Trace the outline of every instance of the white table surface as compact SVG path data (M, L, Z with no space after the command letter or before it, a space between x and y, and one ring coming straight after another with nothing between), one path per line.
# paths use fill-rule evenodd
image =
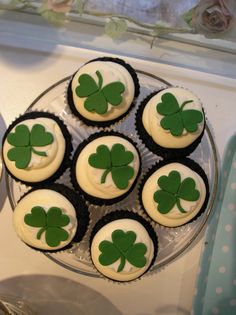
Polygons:
M25 246L15 235L12 225L12 212L5 192L4 181L1 182L0 210L0 292L15 294L28 298L39 312L39 314L78 314L151 315L190 314L203 237L202 233L188 251L156 274L133 283L126 285L116 285L104 280L91 278L74 273L59 266L43 255ZM55 82L73 73L80 63L89 59L97 53L76 48L57 45L49 49L43 49L40 45L39 50L19 47L11 39L6 43L0 43L0 72L1 76L0 93L0 108L2 116L7 126L16 117L25 110L28 106L38 95ZM234 133L235 127L236 108L235 104L236 94L235 88L236 80L224 77L137 59L126 58L136 68L154 73L178 85L187 87L196 93L203 101L207 116L214 131L214 135L221 157L228 139Z

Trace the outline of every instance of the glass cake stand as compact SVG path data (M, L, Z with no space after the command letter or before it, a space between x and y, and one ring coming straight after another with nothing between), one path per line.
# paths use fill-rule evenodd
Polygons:
M208 177L210 189L210 197L206 211L198 218L193 222L177 228L166 228L152 222L153 227L157 234L159 242L159 251L155 262L148 274L153 272L163 267L172 261L189 247L199 234L205 225L213 206L217 191L218 177L218 163L216 146L208 122L204 135L200 144L190 157L201 165ZM100 277L92 265L89 253L89 239L92 228L99 219L106 213L120 209L127 209L144 215L137 200L139 181L131 194L124 200L112 206L100 206L89 205L91 222L87 232L83 240L80 244L73 244L71 249L55 253L45 253L46 256L58 264L62 266L78 273L93 277ZM67 126L73 138L73 146L75 151L78 144L85 139L92 133L99 131L101 128L85 126L81 121L72 115L66 101L65 95L70 77L67 77L54 84L36 98L26 111L38 110L51 112L61 117ZM134 127L135 112L140 101L152 91L172 86L169 82L152 74L147 73L143 71L137 70L138 75L141 87L140 93L136 106L127 117L120 122L109 128L124 133L133 139L138 145L142 158L142 175L154 164L161 158L150 152L141 142L138 137ZM6 174L7 190L12 209L14 209L21 196L31 188L15 181ZM68 169L63 176L57 181L71 187Z

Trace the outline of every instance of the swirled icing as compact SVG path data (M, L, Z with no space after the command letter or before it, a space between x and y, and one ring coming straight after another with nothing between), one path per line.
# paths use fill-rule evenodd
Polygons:
M163 116L157 112L156 108L157 104L161 102L162 95L168 92L173 94L176 98L179 104L181 104L188 100L193 100L193 102L185 105L184 110L193 109L201 111L203 114L201 103L199 99L192 93L186 89L173 87L163 90L159 92L150 99L145 106L142 117L142 122L144 127L146 131L152 138L154 142L161 146L165 148L184 148L192 143L199 137L203 130L204 126L204 120L198 124L198 128L196 132L188 133L185 129L181 136L173 136L168 129L167 131L161 127L160 122Z
M86 64L79 69L77 73L73 77L71 86L73 98L73 102L76 109L83 117L92 121L97 121L99 122L112 120L117 118L124 114L129 108L133 101L135 92L135 88L134 84L133 79L128 70L123 66L119 64L114 62L109 62L95 61L90 63ZM107 113L102 115L98 114L94 112L90 112L85 109L84 104L85 98L81 98L77 96L76 92L76 88L78 85L78 81L79 77L83 74L89 74L97 83L98 79L95 72L99 70L103 78L103 85L107 85L109 83L117 81L123 83L125 86L125 90L122 96L122 101L120 105L114 107L114 106L109 105Z
M195 217L201 209L206 197L206 189L205 184L203 180L197 173L186 166L182 164L178 163L171 163L162 167L156 171L148 178L143 187L142 194L141 194L143 205L146 211L151 218L155 221L163 225L170 227L174 227L182 225L186 223ZM181 176L181 181L188 177L193 178L196 184L196 188L200 193L200 198L196 201L191 201L180 200L181 206L185 209L186 213L181 213L176 205L175 205L169 213L165 214L160 213L157 209L157 204L153 198L154 193L160 188L157 182L160 177L164 175L167 177L172 170L178 171Z
M48 189L40 189L34 191L23 197L17 205L14 211L13 216L13 225L16 232L20 239L27 244L33 247L44 250L54 250L59 249L64 247L71 242L75 235L77 228L77 222L75 208L68 199L61 194L55 191ZM71 222L66 226L62 228L68 232L69 236L66 241L62 241L59 246L53 248L48 245L45 240L45 232L39 240L36 236L39 229L27 225L24 220L25 215L31 212L31 209L35 206L41 206L47 212L50 207L59 207L63 213L69 216Z
M37 118L35 119L28 119L21 122L17 125L25 124L31 130L36 123L44 126L47 132L50 132L53 136L53 140L52 144L42 147L44 148L36 147L38 151L42 150L46 152L47 156L40 156L32 153L31 160L29 166L25 169L20 169L15 166L15 162L8 159L7 153L12 147L6 139L3 146L3 153L4 161L9 171L17 178L24 181L33 183L41 181L50 177L57 171L61 164L63 160L65 153L65 148L66 146L64 137L62 132L56 121L52 119L48 118ZM15 131L16 125L11 131L11 133Z
M133 280L137 278L143 274L149 267L152 261L154 253L154 247L153 242L149 235L147 231L141 223L135 220L131 219L120 219L111 222L102 227L95 235L92 241L91 246L91 257L94 264L98 271L107 277L119 281L128 281ZM103 266L99 261L99 257L101 253L99 249L99 245L102 241L106 240L111 241L111 235L113 231L118 229L122 229L124 231L132 231L136 233L137 237L136 241L144 243L147 247L147 251L145 255L147 262L144 267L138 268L130 264L126 261L124 269L120 272L117 272L117 268L119 261L116 262L111 265L107 266Z
M139 156L137 151L133 145L127 140L121 137L117 136L104 136L94 140L87 144L85 148L81 152L77 160L75 170L76 174L76 178L79 185L86 193L95 197L106 199L110 199L118 197L122 195L128 191L132 185L136 178L139 170L140 165ZM134 155L134 160L128 165L134 168L134 176L129 180L129 184L127 189L120 189L115 186L110 173L108 175L104 184L101 184L101 177L104 170L97 169L89 165L88 159L91 154L95 153L98 146L104 144L110 149L116 143L122 144L125 146L126 150L131 151Z

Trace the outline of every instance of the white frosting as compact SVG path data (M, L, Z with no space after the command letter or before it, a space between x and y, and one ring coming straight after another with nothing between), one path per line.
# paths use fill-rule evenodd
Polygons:
M20 239L27 244L31 246L39 249L48 250L54 250L62 248L69 244L72 240L75 235L77 229L77 225L76 212L74 207L69 200L58 192L47 189L41 189L33 191L20 200L15 209L13 215L13 225L16 232ZM24 222L24 218L26 214L31 214L31 209L36 206L42 206L47 213L50 207L59 207L62 211L62 213L68 215L70 219L70 223L62 228L67 231L69 235L68 239L66 241L62 241L57 247L51 247L46 243L45 238L45 231L42 235L40 239L37 239L37 234L40 228L32 227L28 225Z
M87 193L95 197L106 199L110 199L118 197L122 195L128 191L134 182L139 170L140 164L138 153L134 146L130 142L123 138L118 136L103 136L92 141L85 147L79 155L77 160L75 172L77 181L81 188ZM105 170L95 168L89 165L88 159L91 154L96 153L96 150L99 145L106 145L110 150L115 143L121 144L125 146L126 151L131 151L134 155L134 160L128 165L134 168L134 175L129 181L129 186L125 189L120 189L116 187L113 181L110 173L107 175L105 183L101 184L101 177Z
M91 254L92 260L97 270L107 277L119 281L128 281L133 280L137 278L143 274L148 268L153 258L154 253L154 249L153 242L148 233L141 223L137 221L130 219L120 219L111 222L104 226L97 232L92 241L91 248ZM125 267L121 272L117 272L117 269L120 263L120 259L112 265L107 266L103 266L99 261L99 257L101 253L99 249L99 245L102 241L106 240L111 241L111 233L116 230L121 230L125 232L132 231L136 233L137 237L135 243L143 242L147 247L147 251L145 255L147 261L145 266L141 268L138 268L132 265L126 260Z
M182 225L186 223L196 216L200 210L205 200L206 196L206 189L205 184L202 178L195 172L186 166L179 163L171 163L162 167L152 174L148 179L144 185L142 192L142 200L144 207L146 211L153 220L163 225L170 227L174 227ZM153 198L154 193L160 188L157 182L160 177L164 175L168 176L171 171L175 170L179 172L181 176L181 181L188 177L193 178L196 184L196 189L200 192L200 196L198 200L194 202L186 201L181 199L180 202L181 206L185 209L186 213L181 213L176 205L171 210L169 213L165 214L160 213L157 209L158 205Z
M182 148L186 147L195 141L199 137L203 130L204 126L204 119L198 125L197 131L193 133L188 133L185 129L181 136L173 136L168 129L167 131L161 127L160 122L163 116L157 112L156 107L158 103L161 103L161 99L162 95L168 92L173 94L176 98L180 106L187 100L193 100L193 102L189 103L184 106L184 110L191 109L200 110L203 114L201 103L199 99L193 94L189 91L182 88L177 88L173 87L164 90L152 97L146 105L143 112L142 121L144 127L147 132L157 144L165 148Z
M14 147L8 143L7 138L5 141L3 147L3 151L4 161L9 171L16 177L21 180L31 182L33 183L42 181L50 177L57 171L61 164L63 160L65 153L65 149L66 145L64 137L62 132L55 120L48 118L37 118L35 119L28 119L21 122L17 125L27 125L31 131L33 125L38 124L42 124L45 128L46 132L50 132L53 136L53 140L52 144L42 147L34 147L35 150L40 151L46 152L47 156L40 156L32 152L30 164L24 169L20 169L15 166L15 162L8 159L7 155L8 151ZM16 125L10 132L15 132Z
M129 108L133 101L135 92L135 88L134 84L133 79L128 70L123 66L117 63L113 62L94 61L94 62L89 63L80 68L73 78L71 88L72 88L73 100L75 106L78 112L84 117L92 121L97 121L99 122L112 120L117 118L124 114ZM98 114L94 112L90 112L84 108L84 103L87 98L82 98L78 97L75 90L79 84L78 81L79 77L83 74L89 74L98 84L98 79L96 73L97 69L100 72L103 78L103 83L102 87L110 83L119 81L125 85L125 90L122 96L122 103L116 106L109 105L107 113L102 115Z

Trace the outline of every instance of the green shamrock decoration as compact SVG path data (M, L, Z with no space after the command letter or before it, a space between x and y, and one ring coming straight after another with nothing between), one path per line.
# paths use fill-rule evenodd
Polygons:
M157 104L156 108L158 113L164 116L160 123L162 128L166 130L170 130L171 134L174 136L181 136L185 128L190 133L196 132L198 128L198 123L201 123L203 119L203 115L202 112L194 109L184 110L184 106L189 103L193 102L193 100L187 100L180 106L176 98L173 94L169 93L164 93L161 98L162 102Z
M200 195L199 191L195 188L196 184L194 180L190 177L186 178L181 182L181 177L179 171L171 171L168 176L161 176L158 180L158 184L160 189L155 192L153 197L155 202L158 203L157 209L160 213L165 214L169 212L176 204L178 208L181 213L186 213L185 209L183 209L180 203L180 199L188 201L197 201Z
M15 132L13 132L8 134L7 139L8 143L13 146L7 153L8 159L15 162L15 166L20 169L25 169L29 164L32 156L32 152L37 155L42 156L47 156L46 152L41 151L37 151L34 147L42 147L51 144L53 141L53 136L50 132L46 132L44 126L40 124L35 124L30 132L28 126L22 124L15 127Z
M122 97L121 94L125 91L125 87L123 83L119 82L114 82L110 83L103 87L102 88L103 83L103 79L101 74L99 71L95 71L98 78L98 85L96 82L89 74L83 74L79 77L78 81L80 85L76 89L76 94L82 98L87 97L84 103L84 107L90 112L94 111L99 114L105 114L108 109L108 103L114 106L120 105L122 101Z
M135 243L137 237L135 232L131 231L125 232L122 230L114 230L111 236L112 242L106 240L102 241L99 245L99 249L101 253L99 257L99 262L104 266L108 266L120 259L120 263L118 267L117 272L121 272L124 268L126 260L132 265L138 268L143 268L146 264L146 257L144 256L147 251L147 246L143 243Z
M112 179L117 188L122 189L127 189L129 180L134 176L134 169L128 165L132 162L134 158L134 154L130 151L126 151L124 146L121 144L114 144L111 149L111 152L106 145L99 145L96 150L96 153L90 155L88 161L90 166L96 168L105 170L101 178L101 184L105 183L107 175L111 172Z
M31 209L31 214L26 214L24 218L24 222L28 225L36 228L40 228L37 234L37 239L40 239L43 233L45 232L45 239L47 244L51 247L57 247L61 241L66 241L69 236L68 232L62 228L70 223L70 219L68 215L63 214L61 209L57 207L52 207L46 212L41 206L36 206Z

